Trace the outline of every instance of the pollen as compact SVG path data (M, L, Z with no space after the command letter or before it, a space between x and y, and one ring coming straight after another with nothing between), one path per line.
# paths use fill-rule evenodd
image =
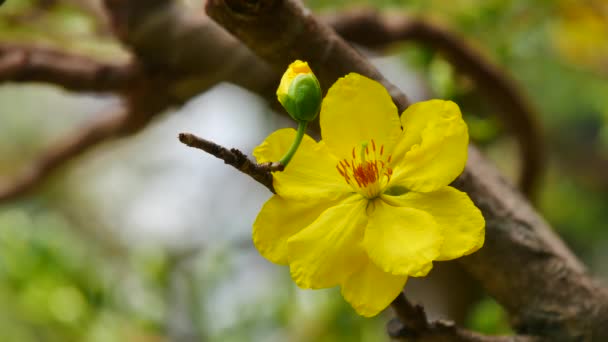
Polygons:
M353 148L351 154L352 158L340 160L336 167L340 175L345 179L346 183L350 185L364 196L368 198L376 198L382 191L391 178L393 172L389 165L391 159L391 155L384 155L384 145L377 146L373 138L370 143L364 142Z

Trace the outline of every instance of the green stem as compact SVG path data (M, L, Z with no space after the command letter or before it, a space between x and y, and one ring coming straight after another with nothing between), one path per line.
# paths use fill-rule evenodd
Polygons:
M286 154L280 159L279 163L286 167L296 152L302 140L306 130L309 121L299 121L296 136L290 148Z

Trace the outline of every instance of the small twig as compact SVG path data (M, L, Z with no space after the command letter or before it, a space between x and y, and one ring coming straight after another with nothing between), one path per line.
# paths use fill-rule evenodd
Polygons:
M99 62L87 57L71 54L37 46L16 46L2 44L0 48L0 82L10 81L15 82L42 82L55 84L69 90L81 92L119 92L129 87L140 74L140 68L134 63L115 64Z
M457 327L453 322L443 320L429 321L423 307L419 305L415 305L408 301L409 300L401 292L398 297L393 301L392 306L397 316L388 322L387 329L389 336L394 339L403 339L411 342L415 341L434 342L432 341L459 342L530 342L541 341L541 339L536 337L520 335L514 336L488 336Z
M403 326L408 327L412 331L422 331L427 329L429 324L423 307L419 305L413 305L405 296L402 291L395 300L391 304L392 307Z
M242 152L236 148L229 149L210 141L189 133L179 133L179 141L188 146L200 149L224 161L224 163L232 166L243 173L248 175L261 184L268 188L271 192L275 193L273 185L272 176L271 172L284 170L284 166L277 162L271 162L259 164L252 161Z
M395 340L411 342L536 342L547 341L537 337L523 335L507 336L491 336L485 335L457 327L450 321L438 320L430 323L426 329L422 331L413 331L408 328L397 318L392 318L387 325L387 329L390 337Z

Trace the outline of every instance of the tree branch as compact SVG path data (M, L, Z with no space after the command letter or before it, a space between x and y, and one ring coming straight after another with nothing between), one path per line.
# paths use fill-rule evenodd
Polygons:
M0 185L0 203L5 201L10 200L27 193L48 177L52 172L70 160L86 151L93 146L117 134L127 121L128 113L124 108L116 112L109 115L105 115L83 127L56 144L45 152L38 160L34 162L18 175L17 179L13 180L4 180Z
M395 312L397 317L391 320L387 325L387 329L389 336L395 339L402 339L412 342L416 341L433 342L539 342L542 340L537 337L520 335L514 336L489 336L473 332L456 326L453 322L441 320L429 321L423 307L419 305L414 305L408 301L404 294L400 293L398 297L392 302L392 307Z
M478 85L477 89L497 111L501 119L517 139L522 160L522 168L519 180L520 189L528 196L533 195L544 169L546 159L542 132L534 109L526 97L521 93L513 80L497 66L491 62L462 38L448 30L420 18L410 18L406 16L392 17L384 17L372 11L358 11L329 18L328 23L345 39L372 48L382 47L397 42L413 41L441 52L452 65L461 73L468 76Z
M122 135L136 132L145 126L153 116L172 105L181 103L223 81L228 81L247 88L269 98L274 95L274 86L280 75L269 69L268 65L255 56L243 45L203 14L189 14L174 1L162 0L103 0L117 34L137 56L138 62L120 65L101 63L85 57L73 55L36 46L23 46L0 44L0 82L48 82L77 92L100 91L120 92L127 101L129 116L122 122L102 119L82 129L83 131L68 137L46 152L15 180L0 185L0 202L10 200L25 194L44 181L55 169L95 145L116 134Z
M200 149L224 161L224 163L232 166L243 173L248 175L259 183L263 185L275 194L272 178L272 171L281 171L285 168L280 164L276 162L270 163L258 164L252 161L242 152L235 148L228 149L213 142L189 133L180 133L178 137L181 142L188 146Z
M486 218L486 245L471 256L459 259L461 263L508 312L517 331L559 341L598 340L608 339L608 292L590 278L581 264L527 202L481 156L475 148L471 146L467 168L454 185L469 194ZM206 12L272 65L276 71L283 70L292 59L299 58L308 60L326 85L350 71L355 71L382 82L387 82L368 62L355 52L332 31L317 21L294 0L240 0L212 0L207 3ZM401 111L408 105L404 96L392 88L395 102Z
M113 64L99 62L87 57L69 54L37 46L19 46L0 44L0 82L10 81L15 82L41 82L55 84L68 90L82 92L119 92L129 87L139 74L139 69L135 63Z
M449 322L439 320L430 323L425 330L418 332L413 332L404 327L401 321L397 318L393 318L387 325L387 329L390 337L396 340L401 340L411 342L423 341L426 342L539 342L543 340L533 337L519 335L515 336L488 336L460 328Z
M177 1L165 0L103 0L116 34L133 53L146 69L164 74L169 81L167 88L175 103L182 103L221 82L228 82L241 86L257 93L268 99L274 98L275 85L281 74L274 71L267 63L256 56L244 45L220 27L202 12L186 11Z
M251 1L227 0L229 1L209 0L206 7L207 14L239 39L272 67L280 75L293 60L300 59L307 61L318 77L323 89L329 89L336 79L335 75L343 76L350 72L357 72L377 80L385 86L399 107L406 107L408 103L406 96L387 80L356 51L350 48L348 44L334 33L330 28L313 19L310 12L288 2L285 7L281 1L265 0ZM346 65L344 61L354 61ZM297 18L296 24L290 21Z

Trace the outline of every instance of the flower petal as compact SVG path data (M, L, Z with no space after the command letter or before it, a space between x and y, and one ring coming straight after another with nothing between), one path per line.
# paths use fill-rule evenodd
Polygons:
M312 289L333 287L342 283L367 258L361 244L367 219L365 212L366 201L358 195L353 195L339 205L329 208L324 212L310 225L288 239L288 249L291 277L299 287Z
M351 305L360 316L371 317L376 315L387 307L398 295L403 289L407 280L407 276L399 275L394 275L384 272L374 264L371 260L367 260L360 269L349 276L341 285L341 291L343 296Z
M382 197L390 204L422 210L432 215L435 220L441 228L444 239L437 260L449 260L473 253L483 245L485 236L485 221L480 211L473 203L467 194L450 187L445 187L437 191L430 193L421 193L409 192L400 196L386 196Z
M276 193L283 197L295 199L333 197L346 193L352 193L352 189L338 172L336 168L338 161L329 151L323 142L317 143L310 136L305 135L298 150L283 172L273 172L273 183ZM285 128L276 131L269 135L262 144L255 148L254 155L259 163L278 161L290 147L296 135L295 129Z
M463 171L467 157L468 133L466 124L463 120L458 106L454 102L439 100L431 100L414 104L405 111L401 118L404 128L403 135L395 148L393 155L393 167L394 173L391 180L391 185L403 186L411 190L419 192L430 192L448 185Z
M385 150L390 151L401 134L401 128L396 107L387 91L380 83L355 73L351 73L337 81L332 85L323 101L320 116L320 122L322 139L334 155L341 159L351 159L353 148L359 148L362 143L369 142L373 139L378 146L384 145Z
M423 211L406 207L392 206L379 199L373 202L373 208L369 208L370 213L363 244L371 260L385 272L397 275L422 276L426 275L432 267L432 261L438 257L443 238L439 227L431 215Z
M297 233L309 225L315 220L327 209L340 203L345 196L341 198L328 200L313 199L311 200L300 200L286 199L278 195L274 195L264 204L253 225L253 243L263 257L274 263L281 264L288 264L287 239Z

